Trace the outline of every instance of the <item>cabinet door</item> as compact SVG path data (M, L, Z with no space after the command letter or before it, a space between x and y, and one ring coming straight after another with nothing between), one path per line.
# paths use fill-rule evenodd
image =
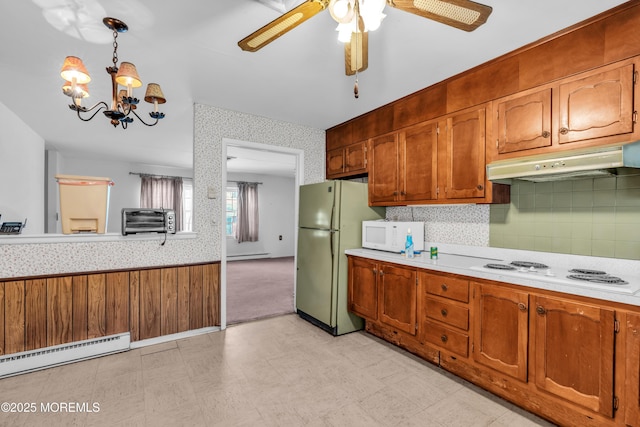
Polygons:
M446 130L443 151L444 158L441 164L444 168L444 172L446 177L445 182L444 194L440 193L439 198L455 199L466 198L484 198L485 189L485 108L452 116L446 119Z
M345 172L354 173L362 173L366 172L367 164L367 143L368 142L364 141L359 143L353 144L345 148L344 152L345 164Z
M474 283L474 316L473 323L475 331L472 350L474 360L479 363L523 381L527 381L528 321L528 315L529 297L528 293L486 284Z
M437 199L437 128L436 123L428 123L411 127L402 133L400 137L404 151L405 162L403 179L401 180L404 184L404 196L402 199L406 201L423 201Z
M386 202L392 202L396 201L399 195L399 176L398 166L400 162L400 154L398 139L398 135L394 133L389 135L378 137L371 140L371 148L369 160L369 177L368 181L369 203L382 205Z
M625 423L630 426L640 425L640 315L635 313L627 313L626 329L626 339L625 396Z
M614 330L615 314L613 310L567 300L549 297L535 296L534 303L536 313L532 316L535 340L535 383L538 388L610 417L613 415L613 404Z
M348 309L355 314L371 320L377 320L378 316L378 284L377 280L378 272L377 263L360 258L349 257L348 273L349 277L348 286Z
M498 102L496 107L497 123L496 133L497 137L498 153L502 154L522 151L530 149L551 146L552 142L551 118L552 114L551 107L551 87L531 94L510 97Z
M326 175L328 179L343 174L345 171L345 152L343 148L339 148L333 150L327 151L326 156Z
M559 90L559 113L558 142L562 144L590 139L629 133L633 133L633 81L634 74L633 63L607 71L596 73L578 80L568 82L560 85Z
M416 271L411 269L388 265L382 265L379 278L380 288L380 320L389 325L402 331L415 335L417 326L416 317L417 305L417 284Z

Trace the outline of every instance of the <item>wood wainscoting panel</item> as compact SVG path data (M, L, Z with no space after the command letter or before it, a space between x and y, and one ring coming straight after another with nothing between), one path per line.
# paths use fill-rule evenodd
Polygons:
M220 325L220 312L219 308L220 304L219 297L220 293L219 284L219 264L208 264L203 266L203 301L204 305L203 310L203 319L205 327L216 326Z
M129 274L129 329L131 341L136 341L140 339L140 271L131 271Z
M9 354L122 333L130 331L132 342L191 330L220 325L220 266L218 262L208 264L198 264L175 267L171 266L136 270L124 270L22 278L16 279L0 279L0 355Z
M161 335L175 334L178 329L177 325L178 315L178 299L177 276L177 268L163 268L161 275L161 331L160 329Z
M106 273L106 278L105 287L105 324L106 335L112 335L122 333L129 331L129 289L130 273L127 271L123 272Z
M88 333L87 337L90 339L107 335L106 334L105 302L106 294L105 274L93 274L88 276L88 298L87 302L88 308Z
M87 275L80 275L72 277L72 299L73 323L72 330L73 340L76 341L86 340L88 336L88 279Z
M25 339L25 323L24 325L25 300L24 281L5 282L4 296L5 302L5 326L4 330L5 338L5 353L7 354L24 351Z
M141 270L140 275L140 325L139 327L141 340L156 337L161 335L161 269L152 269L150 270Z
M177 270L177 332L183 332L189 330L190 320L190 294L189 296L190 283L189 279L190 271L189 267L178 267Z
M47 284L46 279L25 280L25 311L24 315L25 323L25 351L45 347L47 346Z
M73 341L72 330L72 276L47 278L47 346L59 345Z
M5 283L0 283L0 355L5 354L5 299L4 295Z
M204 327L203 316L203 309L204 305L203 300L203 289L202 291L203 283L203 266L190 266L190 281L189 279L190 292L189 319L190 329L198 329Z

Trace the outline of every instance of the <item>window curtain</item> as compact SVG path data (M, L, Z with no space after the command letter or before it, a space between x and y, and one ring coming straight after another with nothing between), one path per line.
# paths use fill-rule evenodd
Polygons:
M176 221L176 231L183 231L183 209L182 205L183 195L183 182L182 178L146 176L141 176L141 187L140 208L167 209L171 209L175 211Z
M257 183L238 182L238 213L237 238L238 243L258 241L259 220Z

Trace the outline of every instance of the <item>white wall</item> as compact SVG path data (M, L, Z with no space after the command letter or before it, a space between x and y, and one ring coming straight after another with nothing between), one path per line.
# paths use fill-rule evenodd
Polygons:
M27 218L27 225L21 234L40 234L44 233L45 215L45 204L44 173L45 169L44 152L44 140L26 125L23 121L4 105L0 102L0 215L2 215L0 222L17 221L23 222Z
M226 238L227 250L227 256L233 259L241 259L267 257L272 258L294 256L295 220L295 178L290 178L266 175L228 173L227 180L236 181L261 182L258 188L259 216L259 242L245 242L238 244L234 238ZM228 186L235 186L235 183L229 183ZM283 240L278 240L281 235ZM266 254L257 256L255 254Z

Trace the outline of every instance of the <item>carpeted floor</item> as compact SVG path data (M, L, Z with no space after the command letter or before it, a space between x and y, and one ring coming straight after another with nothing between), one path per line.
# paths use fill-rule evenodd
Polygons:
M285 257L281 258L270 258L251 260L227 261L227 324L231 324L293 312L294 275L295 267L293 257Z

